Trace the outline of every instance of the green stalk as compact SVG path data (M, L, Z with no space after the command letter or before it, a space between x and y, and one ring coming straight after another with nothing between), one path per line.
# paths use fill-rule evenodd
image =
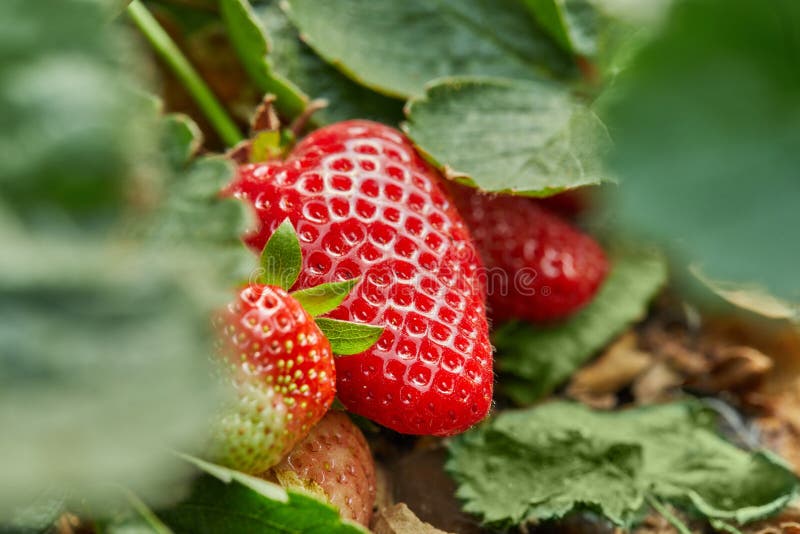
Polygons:
M154 48L157 54L166 62L188 91L223 141L230 146L234 146L243 139L241 132L213 93L174 42L140 0L134 0L127 6L127 11L132 20Z
M646 499L653 508L669 523L681 534L692 534L691 530L674 514L667 508L667 506L659 502L656 498L648 496Z

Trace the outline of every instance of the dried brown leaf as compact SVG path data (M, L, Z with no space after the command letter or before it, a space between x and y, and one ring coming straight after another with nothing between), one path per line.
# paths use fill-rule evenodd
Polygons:
M616 405L616 399L615 394L630 384L653 364L653 355L638 349L637 344L637 335L633 332L627 332L621 336L595 361L579 370L573 377L567 389L567 394L571 397L591 406L601 408L610 408Z
M720 345L710 350L712 361L712 367L708 373L696 377L688 383L692 386L705 391L715 392L753 389L759 385L771 370L773 366L772 360L760 351L752 347L735 345L731 346Z
M420 520L404 503L399 503L390 507L382 509L373 521L372 529L375 534L448 534L448 533Z
M651 367L634 382L633 387L633 391L634 397L639 404L650 404L667 398L672 391L683 384L684 378L674 370L666 363L662 361L655 364Z

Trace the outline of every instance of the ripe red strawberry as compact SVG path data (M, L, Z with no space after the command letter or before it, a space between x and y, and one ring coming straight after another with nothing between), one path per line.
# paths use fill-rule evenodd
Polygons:
M322 285L289 294L285 289L295 282L301 266L299 243L291 225L284 221L269 240L263 252L259 279L241 290L236 299L215 319L219 330L218 353L234 386L236 400L234 409L223 413L214 441L216 461L248 473L260 473L274 465L324 416L335 396L335 370L333 353L348 354L368 348L382 333L381 329L322 319L315 320L313 316L333 310L347 296L355 281ZM360 343L331 341L339 339L338 331L343 328L360 339Z
M371 517L376 494L375 467L368 445L363 435L345 413L333 411L328 413L292 451L271 472L284 487L320 488L328 501L339 509L342 517L368 526Z
M520 318L532 321L551 321L563 319L577 311L591 301L608 272L608 262L602 249L591 237L579 231L559 216L527 198L504 195L483 194L472 188L455 184L451 188L460 211L472 231L475 242L487 267L487 288L490 311L494 319L499 321L511 318Z
M402 433L448 435L461 432L485 417L490 407L492 392L492 360L482 287L476 281L481 265L464 223L443 188L441 176L417 154L408 139L392 128L366 121L346 121L317 130L298 144L286 160L244 165L230 191L253 204L261 226L246 237L246 242L258 251L279 222L288 217L298 230L304 255L303 269L297 284L304 285L361 277L353 292L330 317L386 327L382 336L368 352L336 360L339 398L348 409Z
M237 298L219 317L223 332L220 338L220 353L229 364L232 378L239 396L237 409L224 417L220 430L224 438L216 440L222 448L217 454L219 462L242 471L253 473L261 472L274 464L321 419L330 406L335 396L335 368L330 344L312 318L295 299L280 287L254 284L243 288Z

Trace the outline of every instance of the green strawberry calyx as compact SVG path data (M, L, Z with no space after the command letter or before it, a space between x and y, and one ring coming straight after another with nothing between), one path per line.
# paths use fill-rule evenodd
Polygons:
M336 309L347 297L360 278L355 278L343 281L325 283L313 287L300 289L290 293L315 320L316 324L328 339L334 354L338 356L346 356L361 353L370 348L382 335L384 328L372 325L319 317ZM298 237L290 221L286 218L273 233L263 249L260 259L260 272L255 282L280 287L287 291L296 283L302 268L302 254Z

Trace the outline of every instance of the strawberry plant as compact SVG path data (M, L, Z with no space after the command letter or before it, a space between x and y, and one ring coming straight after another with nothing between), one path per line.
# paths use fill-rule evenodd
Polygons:
M283 0L5 0L0 3L0 444L0 532L315 533L503 532L758 533L790 531L798 525L800 350L797 226L800 9L789 0L663 0L647 2L616 0Z

